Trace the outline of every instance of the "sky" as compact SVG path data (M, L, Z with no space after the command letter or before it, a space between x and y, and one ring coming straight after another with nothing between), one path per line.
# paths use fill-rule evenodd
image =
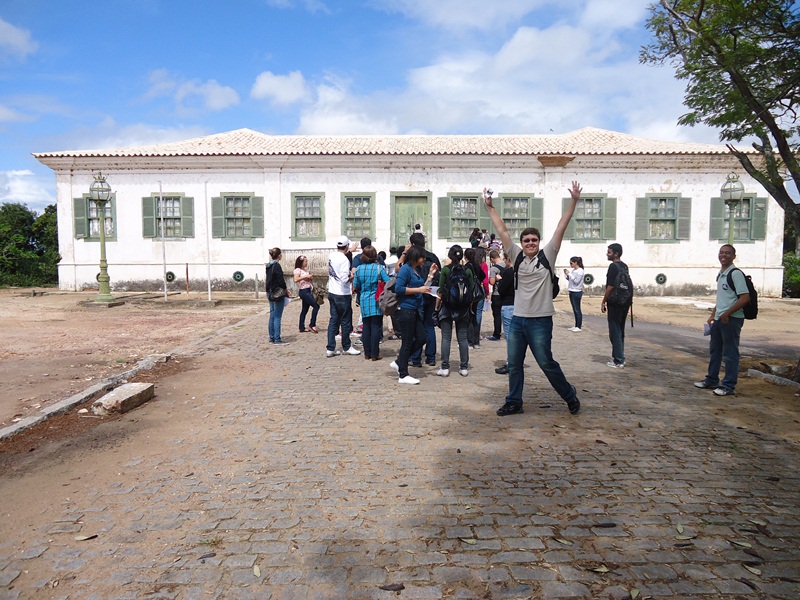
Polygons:
M683 105L684 83L675 79L673 67L639 64L639 51L651 38L645 26L650 0L234 0L203 2L192 0L0 0L0 202L20 202L39 213L55 200L55 174L30 155L37 152L123 147L168 142L244 128L271 134L534 134L563 133L590 126L662 140L719 143L718 131L703 127L679 127L676 120L688 110Z

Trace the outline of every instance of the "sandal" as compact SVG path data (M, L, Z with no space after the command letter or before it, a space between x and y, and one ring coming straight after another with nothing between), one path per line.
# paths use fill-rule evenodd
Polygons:
M309 328L311 332L318 333L319 333L319 330L314 326L312 326Z

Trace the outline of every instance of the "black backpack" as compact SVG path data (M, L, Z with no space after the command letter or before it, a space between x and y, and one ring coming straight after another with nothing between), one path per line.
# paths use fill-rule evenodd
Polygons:
M611 293L608 298L607 302L614 305L623 306L631 305L633 300L634 287L630 277L628 267L623 263L619 263L617 273Z
M751 276L745 274L739 269L735 267L727 273L727 282L729 287L738 295L738 293L733 282L732 272L737 270L741 272L744 276L749 296L749 302L742 308L745 319L750 320L756 319L758 314L758 296L752 280Z
M397 310L399 303L399 299L397 293L395 292L396 278L394 275L386 284L378 299L378 304L384 316L392 316Z
M552 299L555 299L558 295L560 291L559 279L550 265L548 260L545 255L544 250L540 250L537 256L540 264L550 272L553 289ZM524 252L520 252L516 258L514 266L515 279L514 286L514 290L518 289L518 270L525 256Z
M465 267L459 263L451 266L445 278L445 283L441 292L441 296L443 304L454 309L462 308L468 306L473 301L473 289L471 289L468 275Z

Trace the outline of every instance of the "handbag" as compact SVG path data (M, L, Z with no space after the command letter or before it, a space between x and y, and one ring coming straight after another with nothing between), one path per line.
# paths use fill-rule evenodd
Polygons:
M267 298L271 301L278 301L286 297L287 293L285 288L278 287L270 291Z
M380 266L378 269L378 275L377 286L375 296L375 302L379 302L381 294L385 288L385 282L381 280L380 270Z

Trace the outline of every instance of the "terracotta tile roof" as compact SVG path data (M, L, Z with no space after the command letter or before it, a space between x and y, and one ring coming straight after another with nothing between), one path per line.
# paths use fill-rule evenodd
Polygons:
M243 129L177 142L125 148L35 153L35 158L81 157L235 156L304 155L666 155L728 154L725 145L659 141L591 127L586 127L566 134L534 135L347 135L334 136L294 135L269 135L248 129Z

